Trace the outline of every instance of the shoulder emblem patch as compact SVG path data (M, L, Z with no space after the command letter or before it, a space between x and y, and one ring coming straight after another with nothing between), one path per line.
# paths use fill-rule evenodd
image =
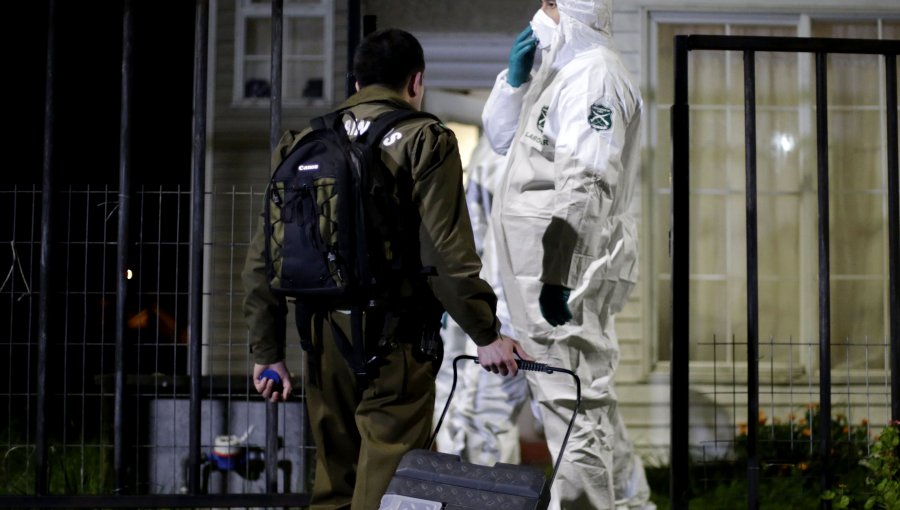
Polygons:
M541 110L540 114L537 120L537 128L539 132L543 133L545 125L548 110L549 106L543 106Z
M611 130L613 124L613 113L611 109L603 105L598 102L591 105L588 121L592 129L599 132Z

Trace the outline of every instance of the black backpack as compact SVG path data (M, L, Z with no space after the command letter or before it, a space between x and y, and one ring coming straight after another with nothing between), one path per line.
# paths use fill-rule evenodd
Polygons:
M371 345L384 329L385 313L378 305L391 297L391 287L406 276L422 272L418 254L410 251L410 237L417 234L405 232L404 224L409 214L411 178L403 175L394 176L382 163L380 144L397 142L393 128L404 121L416 118L438 119L431 114L409 110L393 110L370 121L356 119L350 111L339 111L311 120L312 130L303 136L274 171L266 192L264 212L265 258L270 288L274 294L296 298L298 329L304 349L312 351L312 327L321 328L321 324L312 324L317 311L341 309L351 311L351 340L338 328L332 327L339 348L359 378L371 376L373 360ZM363 339L363 310L367 317Z

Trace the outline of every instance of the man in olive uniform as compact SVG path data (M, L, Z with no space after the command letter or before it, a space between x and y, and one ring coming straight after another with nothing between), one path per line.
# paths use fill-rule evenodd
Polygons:
M317 460L312 498L313 509L375 510L402 456L411 449L423 447L432 429L435 365L417 352L422 328L421 315L399 313L394 329L385 331L381 344L389 347L378 373L360 385L333 340L328 327L313 335L313 353L309 355L305 381L308 409ZM516 355L531 360L515 341L499 334L500 324L495 315L496 299L490 285L478 277L482 265L476 253L462 182L462 170L455 134L438 121L418 118L402 122L381 141L382 161L395 176L411 179L411 200L421 221L415 234L422 266L435 269L426 286L412 287L414 300L427 300L434 296L478 346L479 361L487 370L504 375L517 374ZM421 110L425 62L421 45L409 32L389 29L369 35L355 52L354 69L358 92L338 108L352 113L360 130L379 115L396 109ZM253 380L257 390L271 402L287 399L293 390L284 360L285 302L271 293L265 267L263 229L260 223L248 254L242 276L246 294L244 312L250 331L254 362ZM305 133L285 135L272 158L273 169ZM349 332L349 315L339 310L326 311L327 319ZM258 378L266 368L276 371L284 383L282 392L274 391L273 380Z

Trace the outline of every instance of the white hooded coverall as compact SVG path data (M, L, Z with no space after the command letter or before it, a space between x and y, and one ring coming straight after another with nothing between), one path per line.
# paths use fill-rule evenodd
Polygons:
M553 487L550 508L578 509L653 508L640 459L633 453L617 411L617 399L612 383L620 356L613 317L624 305L638 277L636 223L628 213L638 176L642 103L640 92L611 44L611 0L557 0L560 22L533 78L514 89L506 80L507 70L500 73L483 112L484 129L495 151L507 155L506 169L494 197L492 218L501 276L515 336L530 355L541 362L571 369L581 378L583 412L579 414ZM572 379L528 372L529 387L538 404L551 455L559 451L576 399ZM568 303L574 318L562 326L552 327L542 316L538 302L543 283L572 288ZM617 472L614 482L613 449L617 449Z

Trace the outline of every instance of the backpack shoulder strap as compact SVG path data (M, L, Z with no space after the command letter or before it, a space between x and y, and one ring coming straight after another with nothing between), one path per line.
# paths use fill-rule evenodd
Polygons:
M346 133L344 126L344 120L347 115L354 116L348 110L344 109L345 110L336 110L318 117L311 119L310 125L314 131L325 129L330 129L342 133Z

